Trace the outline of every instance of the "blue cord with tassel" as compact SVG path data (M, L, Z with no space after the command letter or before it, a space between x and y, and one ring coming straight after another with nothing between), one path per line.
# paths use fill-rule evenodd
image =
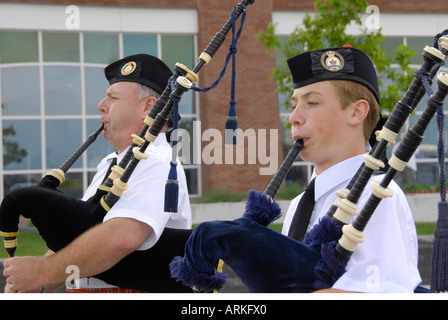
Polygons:
M436 227L434 234L432 265L431 290L437 292L443 292L448 290L448 220L448 203L446 200L446 182L444 169L445 163L445 150L443 140L444 119L443 108L439 107L437 111L438 139L439 138L438 148L439 172L439 182L441 199L438 204L438 217Z
M212 89L216 87L224 76L226 72L227 67L231 59L232 61L232 67L231 90L230 104L229 108L228 115L225 126L225 140L226 144L236 144L236 131L238 127L238 123L236 109L235 91L236 83L236 63L237 43L241 35L243 28L245 22L246 16L245 6L242 4L237 5L244 9L244 11L242 15L240 28L237 33L235 26L236 24L235 9L231 12L232 30L232 42L230 46L228 54L226 58L225 64L217 80L210 86L205 88L201 88L193 87L192 90L203 92L207 92Z
M164 211L171 213L176 213L178 209L178 203L179 189L177 173L177 155L178 133L178 112L180 99L175 97L171 94L171 98L173 102L173 128L171 136L172 146L172 158L170 164L170 169L168 177L165 187L165 198ZM171 83L172 89L174 92L175 84L174 79Z
M438 104L430 98L429 100L428 103L432 103L437 109L438 146L439 177L440 197L441 198L438 204L438 217L434 237L432 258L431 271L431 290L434 292L443 292L448 290L448 203L446 200L446 193L445 162L445 150L443 132L444 134L444 116L443 105ZM427 94L431 98L433 91L428 76L421 74L417 74L421 79ZM434 42L434 47L439 50L438 39L442 36L448 33L448 29L437 35Z

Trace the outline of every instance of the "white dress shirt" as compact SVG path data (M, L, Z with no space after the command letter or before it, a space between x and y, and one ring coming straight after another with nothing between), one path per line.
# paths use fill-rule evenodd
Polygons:
M384 199L380 203L368 224L365 230L366 241L358 245L347 265L347 271L332 287L336 289L361 292L388 292L397 293L412 292L422 281L417 267L418 259L418 240L412 214L403 192L396 183L392 182L389 186L393 192L393 197ZM337 198L336 191L346 188L351 179L364 161L364 157L360 155L346 160L333 166L319 175L313 174L316 178L315 187L315 198L316 202L308 230L327 214L328 210ZM282 233L287 235L301 194L292 201L285 217ZM358 203L358 213L361 211L371 194L371 187L368 183ZM376 175L371 178L381 182L384 175Z

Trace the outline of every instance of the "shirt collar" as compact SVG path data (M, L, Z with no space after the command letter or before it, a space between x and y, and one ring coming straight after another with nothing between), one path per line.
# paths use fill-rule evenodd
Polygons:
M327 169L319 175L316 174L315 170L313 171L312 178L316 178L315 185L315 201L318 201L320 197L324 195L332 189L343 182L348 181L352 179L354 175L362 164L364 160L364 155L359 155L340 162L333 166Z

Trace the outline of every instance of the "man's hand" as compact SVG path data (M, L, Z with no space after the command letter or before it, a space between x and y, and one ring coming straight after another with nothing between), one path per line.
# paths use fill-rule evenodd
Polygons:
M39 292L44 285L63 284L67 280L66 267L75 264L79 269L81 278L97 275L111 268L122 259L140 247L152 232L152 228L147 224L130 218L114 218L98 225L85 232L57 253L48 255L43 258L33 257L16 257L5 260L4 265L4 274L6 278L8 288L4 291L23 292Z
M45 285L45 279L43 278L42 259L34 257L15 257L4 260L4 269L3 273L6 279L5 293L30 292L40 292L42 287Z

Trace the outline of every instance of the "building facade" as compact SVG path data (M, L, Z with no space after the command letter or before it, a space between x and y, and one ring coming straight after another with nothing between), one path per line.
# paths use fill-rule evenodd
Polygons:
M102 70L106 65L124 56L141 52L159 56L171 67L178 61L193 69L196 58L229 18L232 9L239 1L231 0L214 1L206 0L79 0L63 1L25 0L21 1L1 1L0 8L0 124L3 134L2 145L3 155L0 159L0 196L17 187L35 183L50 169L58 166L100 125L97 104L103 97L107 86ZM269 22L275 22L278 36L287 37L301 21L306 13L313 10L313 1L285 0L257 0L247 9L247 16L236 57L236 106L240 135L236 146L224 144L224 130L229 106L232 71L230 65L220 84L214 89L205 93L189 92L183 97L180 110L182 117L180 125L183 130L180 154L186 170L192 197L199 197L215 190L247 191L251 189L264 190L292 142L288 130L283 127L289 113L280 106L275 82L270 80L271 73L277 62L275 53L266 51L264 45L256 40L256 33L266 29ZM395 2L383 0L374 2L381 11L381 28L386 40L385 45L392 48L400 43L407 43L417 52L421 52L424 45L431 45L434 35L448 27L448 1L431 1L431 7L420 1ZM96 165L103 156L112 151L105 140L100 137L72 168L64 188L78 197L83 193L95 171ZM419 180L435 185L437 178L437 160L432 147L438 143L435 125L425 138L423 150L418 154ZM231 37L229 33L225 42L209 64L200 69L198 87L207 87L217 79L228 53ZM312 166L299 160L289 174L288 180L305 184L312 170ZM413 62L417 68L422 63L418 54Z

